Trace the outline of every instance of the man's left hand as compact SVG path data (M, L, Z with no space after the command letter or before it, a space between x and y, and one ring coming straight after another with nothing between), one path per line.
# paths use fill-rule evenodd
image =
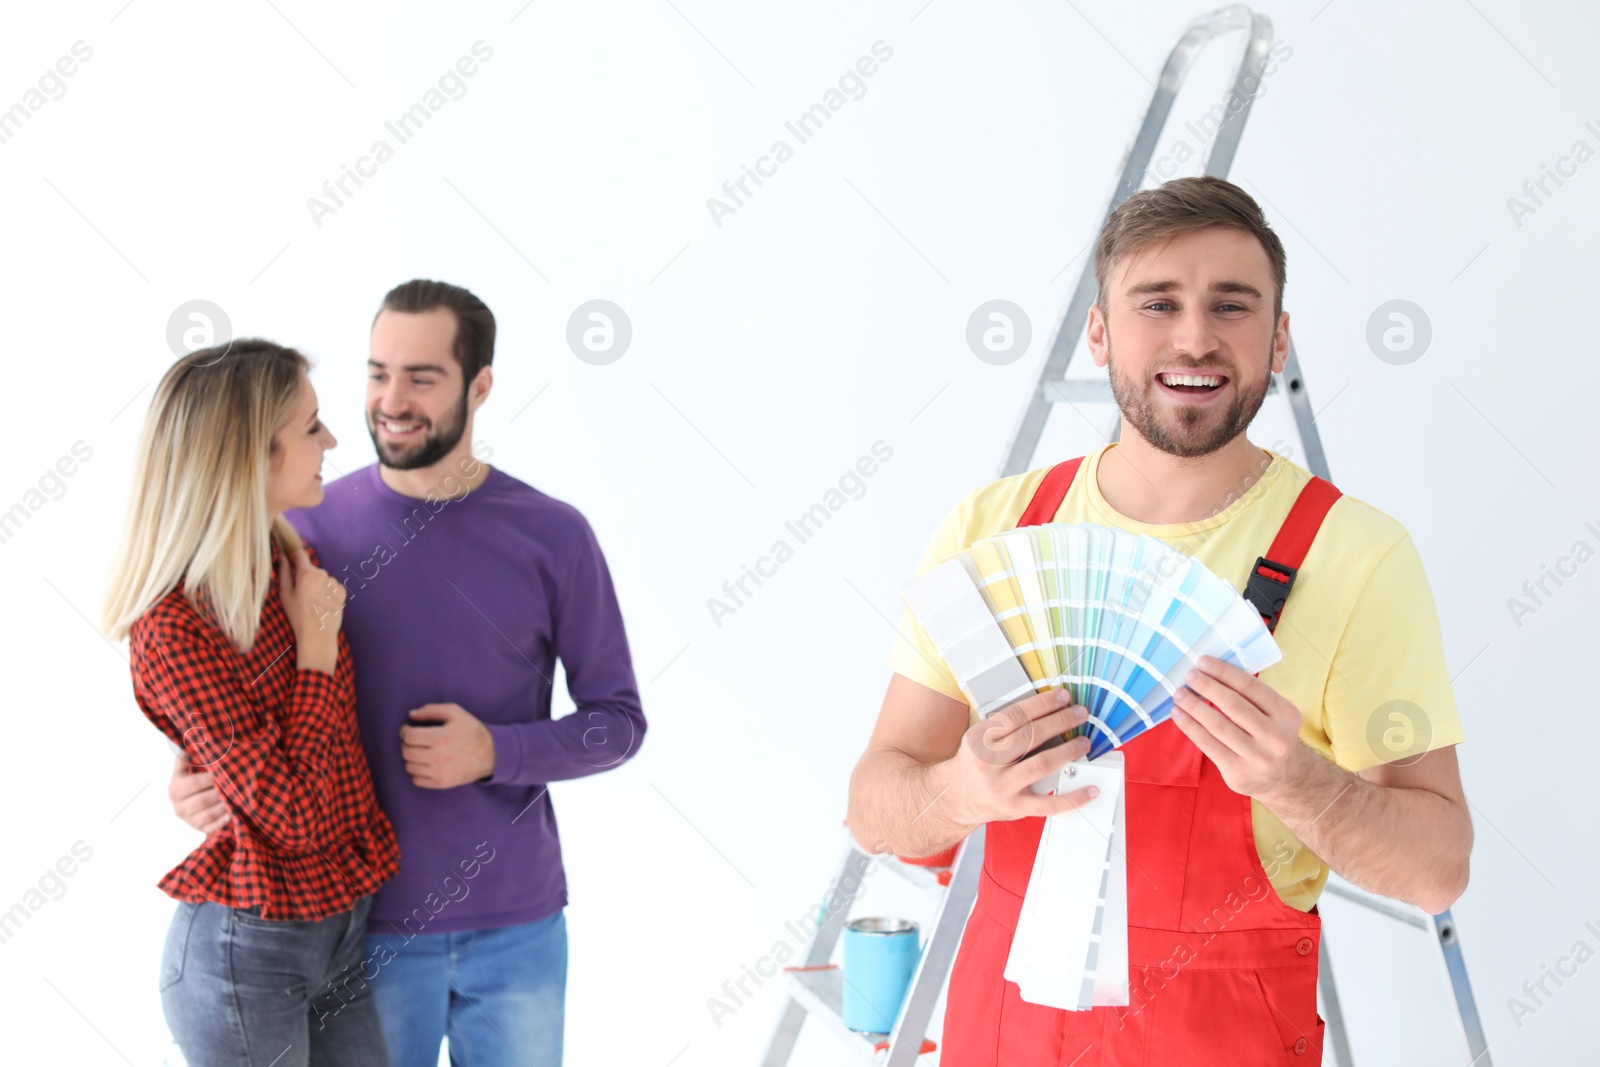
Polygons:
M495 751L493 738L483 723L460 705L453 703L435 703L413 709L408 713L409 723L399 730L406 770L418 788L446 789L481 780L494 773Z
M1175 695L1174 722L1217 766L1231 790L1265 801L1267 794L1293 790L1307 770L1306 760L1317 755L1298 738L1303 714L1292 702L1249 673L1212 656L1203 656Z

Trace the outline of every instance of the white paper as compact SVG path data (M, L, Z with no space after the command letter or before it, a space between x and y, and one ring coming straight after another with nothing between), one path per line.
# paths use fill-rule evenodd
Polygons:
M1021 998L1033 1004L1078 1011L1100 1004L1127 1005L1126 861L1124 839L1117 833L1123 796L1123 762L1121 753L1110 752L1092 762L1079 760L1062 769L1056 791L1063 793L1093 785L1100 789L1098 797L1079 808L1046 819L1003 977L1018 984Z
M1099 951L1091 1006L1125 1006L1129 1004L1129 961L1127 931L1127 877L1125 795L1125 790L1119 792L1115 812L1111 847L1108 857L1109 879L1100 926ZM1099 763L1114 755L1120 762L1122 753L1107 753L1094 762Z

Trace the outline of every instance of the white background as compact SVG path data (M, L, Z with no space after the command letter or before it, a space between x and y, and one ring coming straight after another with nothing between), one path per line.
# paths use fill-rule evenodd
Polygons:
M262 334L310 353L327 421L341 438L329 474L372 461L360 414L367 325L384 290L419 275L473 288L500 318L496 387L477 428L500 467L583 510L598 532L623 604L650 731L640 756L617 772L554 788L571 884L568 1062L687 1066L754 1063L782 1002L776 981L717 1026L706 1001L776 944L821 893L842 849L846 783L880 703L900 591L941 514L966 491L995 477L1162 61L1199 3L860 3L354 4L108 0L8 9L0 42L0 108L12 105L79 39L94 54L0 151L7 399L0 511L16 503L80 439L94 454L0 551L7 699L0 910L11 907L80 839L94 854L0 951L5 1061L158 1065L170 1050L154 985L170 904L154 884L195 842L166 807L167 747L132 704L126 658L93 629L150 385L173 359L164 334L172 310L197 297L223 306L237 335ZM1471 886L1455 911L1496 1064L1589 1062L1600 964L1589 962L1518 1026L1507 1002L1582 941L1600 951L1593 785L1597 730L1589 685L1600 563L1588 562L1518 627L1506 602L1581 539L1600 549L1594 430L1594 247L1600 213L1600 163L1588 162L1518 227L1506 203L1600 124L1599 17L1584 4L1310 2L1268 8L1289 56L1252 112L1231 176L1259 198L1289 251L1286 303L1336 483L1409 527L1432 578L1467 734L1460 756L1478 833ZM1358 1060L1366 1065L1466 1063L1424 935L1332 905L1326 909ZM706 604L881 439L894 456L753 598L716 626ZM894 56L720 228L705 205L881 39ZM616 301L633 321L633 346L611 366L582 363L565 345L567 316L595 297ZM995 297L1017 302L1035 325L1026 357L997 368L966 348L967 316ZM1426 310L1434 340L1416 363L1390 366L1366 345L1368 316L1397 297ZM494 55L408 144L383 130L480 39ZM383 136L396 155L319 226L305 202ZM1111 412L1060 414L1035 466L1094 448ZM1173 120L1198 119L1221 87L1235 38L1199 64ZM839 1062L837 1038L808 1030L795 1063ZM875 879L866 910L917 914Z

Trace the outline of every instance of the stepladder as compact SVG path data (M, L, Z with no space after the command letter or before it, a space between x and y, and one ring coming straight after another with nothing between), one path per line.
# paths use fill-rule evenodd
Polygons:
M869 854L852 840L846 845L844 857L824 896L815 931L794 966L788 968L789 993L761 1064L765 1067L781 1067L788 1062L803 1024L811 1017L831 1027L860 1058L892 1067L909 1067L922 1055L937 1051L937 1041L928 1030L976 896L982 861L984 830L980 826L961 843L949 869L918 866L893 857ZM869 866L876 864L934 897L934 913L917 967L889 1033L862 1033L846 1029L843 1012L845 972L833 958L851 909L866 883Z
M976 894L983 853L982 827L963 841L949 870L935 873L892 858L870 856L852 841L830 886L830 906L819 915L816 932L788 977L788 995L763 1060L764 1067L786 1065L804 1022L815 1017L834 1027L862 1057L896 1067L905 1067L938 1047L929 1030ZM937 902L922 956L890 1033L857 1035L843 1027L842 1003L845 973L833 958L852 906L858 897L868 864L880 864L936 895ZM1218 37L1241 32L1244 44L1222 103L1209 112L1215 121L1202 173L1226 178L1261 81L1273 40L1271 20L1239 3L1200 15L1185 28L1164 63L1148 107L1124 155L1101 224L1117 206L1144 186L1175 101L1200 51ZM1087 420L1091 411L1116 411L1107 379L1069 377L1069 370L1097 290L1091 257L1085 261L1038 378L1006 449L999 473L1003 477L1034 469L1052 412L1066 404ZM1438 953L1470 1067L1491 1067L1490 1057L1461 949L1459 928L1449 910L1437 915L1367 893L1334 875L1323 893L1423 932ZM1311 473L1332 480L1307 386L1292 338L1284 368L1269 384L1269 395L1281 409L1285 400L1302 460ZM1321 940L1318 992L1326 1027L1324 1064L1353 1067L1354 1060L1337 987L1325 923ZM1105 439L1115 440L1121 419L1112 419Z

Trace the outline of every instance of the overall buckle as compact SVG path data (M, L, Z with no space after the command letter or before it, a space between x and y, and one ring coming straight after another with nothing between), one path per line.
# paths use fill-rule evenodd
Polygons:
M1297 569L1268 559L1262 555L1256 561L1251 571L1244 594L1246 599L1258 610L1269 632L1274 632L1297 574Z

